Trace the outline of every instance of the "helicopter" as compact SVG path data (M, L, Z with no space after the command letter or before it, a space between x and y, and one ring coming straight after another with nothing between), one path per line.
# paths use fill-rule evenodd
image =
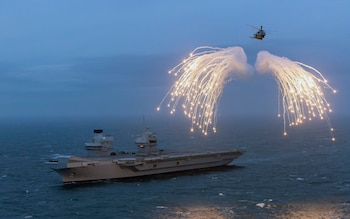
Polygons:
M263 30L263 26L260 27L260 29L253 26L250 26L253 28L259 30L254 34L253 38L252 36L251 38L259 40L263 40L266 35L265 31Z

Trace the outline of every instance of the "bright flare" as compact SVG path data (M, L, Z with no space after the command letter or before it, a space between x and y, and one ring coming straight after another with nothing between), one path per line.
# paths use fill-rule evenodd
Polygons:
M292 61L286 58L273 55L265 51L258 52L258 54L255 66L258 72L263 73L271 73L274 77L278 85L279 99L278 114L280 117L280 104L284 110L282 114L284 122L284 135L288 134L286 131L287 121L290 126L301 124L304 120L311 120L314 118L326 119L331 132L332 140L333 142L335 139L332 134L333 129L331 126L327 113L332 111L330 105L326 99L323 92L323 88L329 88L335 93L337 92L328 83L321 73L312 67L299 62ZM313 75L310 71L314 72Z
M242 47L219 48L211 47L198 47L181 63L174 67L169 73L179 77L160 103L161 104L168 98L169 100L167 105L170 109L170 113L173 114L180 103L185 116L191 120L192 124L191 131L193 131L195 126L201 129L202 133L207 135L209 126L216 133L216 127L218 107L219 100L222 94L225 84L232 80L237 79L249 73L251 68L247 63L247 58Z

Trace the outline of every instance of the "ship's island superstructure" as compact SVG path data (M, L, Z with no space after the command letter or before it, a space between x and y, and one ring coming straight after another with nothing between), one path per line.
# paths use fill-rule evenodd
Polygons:
M137 137L135 143L138 149L135 153L117 152L113 151L113 137L109 135L103 135L103 129L98 129L94 130L94 135L90 143L85 143L85 148L88 154L85 158L71 155L57 155L45 163L60 175L64 184L72 184L99 181L108 180L113 180L158 174L200 169L223 166L227 165L244 153L240 150L210 151L194 153L174 153L168 154L157 148L157 140L156 135L146 128L141 135Z

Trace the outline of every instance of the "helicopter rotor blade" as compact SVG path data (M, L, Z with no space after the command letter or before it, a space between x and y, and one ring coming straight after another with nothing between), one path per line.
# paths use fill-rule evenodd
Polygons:
M254 29L259 30L261 29L254 26L247 24L246 25Z

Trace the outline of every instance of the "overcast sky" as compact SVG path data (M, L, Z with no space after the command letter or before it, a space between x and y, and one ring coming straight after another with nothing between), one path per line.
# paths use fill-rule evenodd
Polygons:
M112 116L127 115L158 114L155 110L158 104L175 80L166 73L190 53L194 48L205 45L222 47L239 46L244 49L248 57L248 63L254 65L257 53L262 50L313 66L322 72L332 86L339 91L336 95L330 94L326 96L333 107L333 114L348 114L350 110L348 98L350 77L349 44L350 1L335 0L313 1L296 0L292 1L258 0L198 0L184 1L150 0L107 1L67 0L54 1L40 0L25 1L11 0L1 1L0 14L0 117L75 116L92 116L105 115ZM226 85L219 109L221 114L277 114L277 86L271 77L255 75L245 81L233 81ZM263 42L249 38L255 32L247 24L259 27L261 24L268 32Z

